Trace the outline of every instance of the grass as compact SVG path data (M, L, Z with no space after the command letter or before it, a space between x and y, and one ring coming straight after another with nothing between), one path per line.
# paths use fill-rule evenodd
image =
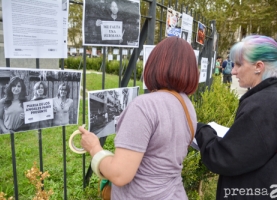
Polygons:
M63 135L61 126L60 127L52 128L43 129L41 134L42 140L42 145L43 171L48 171L51 176L44 181L46 191L52 189L54 193L51 197L51 199L64 199L63 188L64 188L63 151ZM83 155L76 154L71 151L67 143L72 132L76 130L83 122L83 99L80 100L78 125L67 126L65 135L66 141L66 163L67 167L66 171L67 183L67 196L69 200L99 199L98 194L98 178L93 175L88 186L85 190L83 187L83 171L82 169ZM25 172L31 168L34 162L39 163L39 140L37 131L28 131L28 132L15 133L14 138L18 186L19 199L30 200L35 196L35 188L30 184L28 179L25 176ZM14 195L12 156L11 147L11 138L9 134L0 135L1 152L0 150L0 192L4 192L7 198ZM102 74L94 73L88 73L86 77L86 89L89 91L102 89ZM106 74L105 77L105 87L106 89L118 87L118 76ZM113 141L114 135L110 135L107 140L104 148L112 150L113 148ZM89 166L91 158L87 153L86 156L86 171ZM143 94L142 81L136 81L136 85L140 87L140 94ZM127 86L133 86L133 81L131 80ZM87 104L86 107L86 122L88 122L87 113Z

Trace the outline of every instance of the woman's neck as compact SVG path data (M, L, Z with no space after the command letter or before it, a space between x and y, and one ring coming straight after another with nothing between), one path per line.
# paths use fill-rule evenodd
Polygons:
M111 16L114 20L117 19L117 14L111 14Z
M62 96L60 97L61 101L66 101L66 97Z
M19 100L19 95L18 94L14 94L13 97L13 101L15 101Z

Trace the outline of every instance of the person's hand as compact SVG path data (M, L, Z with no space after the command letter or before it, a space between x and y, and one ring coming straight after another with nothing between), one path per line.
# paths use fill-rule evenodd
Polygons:
M20 118L22 121L25 117L25 114L24 113L20 113Z
M81 143L82 147L88 152L89 152L92 157L98 152L103 149L100 144L99 139L95 134L88 131L81 126L80 125L79 130L82 134L80 135L82 136Z
M97 19L96 24L96 26L100 26L102 23L103 22L99 19Z

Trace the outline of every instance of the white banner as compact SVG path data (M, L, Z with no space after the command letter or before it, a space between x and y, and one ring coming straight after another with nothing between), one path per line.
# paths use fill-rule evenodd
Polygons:
M40 100L25 102L24 101L23 106L25 117L25 124L33 123L34 122L52 119L54 118L53 115L53 99L42 99L44 100Z

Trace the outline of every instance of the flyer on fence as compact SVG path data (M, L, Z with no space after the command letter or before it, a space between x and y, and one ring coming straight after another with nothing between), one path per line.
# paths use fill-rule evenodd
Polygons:
M110 1L110 2L98 0L83 0L83 46L106 46L123 47L138 48L139 44L140 22L140 0L126 0Z
M138 96L139 86L134 87L130 87L110 89L100 90L88 92L89 100L88 104L89 110L89 131L97 135L99 138L107 136L115 133L115 129L120 115L127 106L134 98Z
M207 76L208 62L208 58L202 57L201 60L201 66L199 79L199 83L206 82Z
M64 126L78 123L80 96L80 91L82 72L70 70L56 70L34 69L10 68L4 67L0 69L0 134L15 132L19 132L60 126Z
M193 29L193 17L192 17L189 15L185 13L183 13L182 16L181 34L180 36L190 44L191 44L191 41Z
M4 0L2 2L2 8L4 44L5 57L8 58L67 58L67 44L68 16L69 0L38 0L34 1Z

